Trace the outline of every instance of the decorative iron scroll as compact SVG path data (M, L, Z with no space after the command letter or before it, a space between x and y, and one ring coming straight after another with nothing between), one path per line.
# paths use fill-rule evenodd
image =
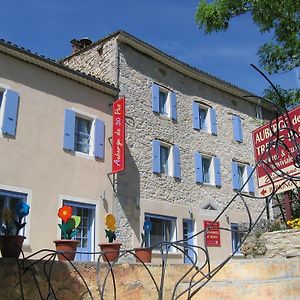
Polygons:
M296 192L294 200L299 202L299 188L297 183L300 181L300 176L292 176L284 172L278 168L276 158L271 156L267 163L262 159L257 162L252 172L241 188L227 204L214 220L212 224L189 238L176 241L159 243L152 247L160 250L161 258L161 272L159 280L155 279L148 265L141 262L146 271L151 279L159 300L164 300L164 288L166 272L170 252L174 249L187 257L190 262L190 266L186 272L174 285L171 299L192 299L222 268L235 254L237 249L217 266L213 267L211 263L210 254L207 246L189 245L187 241L203 234L203 239L210 228L238 201L242 203L248 217L246 229L242 230L240 228L235 231L244 236L241 243L243 243L266 211L273 200L274 206L281 209L284 218L282 203L278 200L277 191L280 187L276 186L271 176L268 177L273 186L272 192L265 197L257 197L243 191L253 173L259 164L268 171L271 166L275 173L285 180L281 183L291 182ZM33 277L41 299L59 299L55 290L51 283L53 266L57 253L56 251L45 249L33 254L18 261L20 273L21 296L24 300L24 296L21 278L25 272L31 272ZM270 127L272 135L271 140L261 157L268 155L271 151L283 149L292 157L295 168L300 168L300 139L299 132L295 131L291 120L288 115L286 107L279 107L269 102L269 105L273 106L277 121L284 113L286 117L284 119L285 125L278 130L274 130ZM105 300L105 290L109 279L112 280L112 287L110 298L118 299L117 288L117 284L114 272L114 268L118 262L129 256L136 257L134 249L120 251L120 256L118 260L112 263L107 261L108 268L104 275L100 275L100 260L105 254L100 252L92 253L99 256L97 264L96 280L98 285L99 299ZM44 275L47 279L48 285L48 294L43 296L37 279L35 277L34 264L44 262ZM260 200L265 200L265 205L259 214L257 218L253 219L250 209L247 203L250 200ZM86 290L82 293L81 298L88 299L94 299L90 290L85 280L76 267L71 261L68 261L71 267L80 278ZM291 152L289 147L286 146L287 140L292 141L295 150ZM220 227L220 231L234 231L230 229ZM33 262L30 261L37 255L41 258ZM274 90L278 93L278 97L281 97L274 86ZM261 101L269 101L266 99L261 99ZM181 285L184 281L185 285Z

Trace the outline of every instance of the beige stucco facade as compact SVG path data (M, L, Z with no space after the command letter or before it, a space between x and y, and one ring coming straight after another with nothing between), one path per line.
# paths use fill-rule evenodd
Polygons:
M22 51L23 57L34 60L29 63L18 57L21 53L17 50L12 52L15 57L0 52L0 89L11 89L19 94L19 103L17 124L15 137L1 135L0 140L0 190L25 193L30 207L25 234L26 238L24 249L26 255L44 248L54 249L53 240L60 238L60 232L57 224L61 222L56 213L65 200L94 205L95 211L93 229L95 233L92 251L97 251L97 245L100 240L104 240L104 215L112 209L112 188L107 174L111 171L111 147L107 138L111 136L111 128L112 118L110 105L113 101L117 90L111 86L105 87L110 90L110 94L100 91L102 83L94 83L94 88L67 78L54 72L56 67L36 57L28 57ZM97 159L90 155L63 149L64 121L64 115L65 109L70 109L81 115L102 120L105 124L105 155L103 160ZM79 81L81 74L72 75ZM45 64L44 69L34 64ZM54 71L47 70L48 64ZM63 70L67 75L69 70Z

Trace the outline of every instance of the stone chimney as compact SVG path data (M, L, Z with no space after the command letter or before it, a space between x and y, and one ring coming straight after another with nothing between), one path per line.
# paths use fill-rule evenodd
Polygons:
M77 40L75 39L71 40L72 48L72 53L75 53L83 49L92 44L92 41L88 38L84 37L86 38L79 39L81 40Z

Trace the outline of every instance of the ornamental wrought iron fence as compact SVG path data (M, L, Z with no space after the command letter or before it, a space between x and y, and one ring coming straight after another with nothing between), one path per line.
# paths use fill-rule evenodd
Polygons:
M247 215L246 228L231 229L220 227L220 231L234 231L239 234L243 234L241 246L264 214L269 214L269 208L273 202L273 208L277 208L283 220L287 220L283 200L277 195L281 188L288 183L292 186L293 194L288 200L296 205L299 204L300 192L298 185L300 176L286 172L279 167L280 155L270 155L283 150L290 156L293 166L300 171L300 139L299 132L295 129L285 106L276 105L261 97L261 101L265 101L274 109L276 126L269 124L270 134L269 142L255 166L251 174L210 225L186 239L182 239L174 242L164 242L151 246L159 249L161 260L159 280L153 275L148 265L141 261L142 265L149 276L157 294L157 299L164 300L164 287L170 251L174 249L186 256L190 263L189 268L173 286L171 299L192 299L231 259L237 252L238 248L229 256L216 266L212 266L210 253L206 243L202 246L189 244L188 240L201 236L205 237L207 233L238 200L242 205ZM40 299L59 299L57 292L52 284L52 271L58 252L46 248L26 257L23 253L23 259L18 261L21 292L21 298L24 299L22 277L24 273L31 271ZM101 272L101 257L105 257L108 253L100 252L94 252L90 254L98 255L96 279L100 300L105 300L105 292L109 279L113 287L110 296L115 299L119 299L114 269L117 263L125 257L131 256L137 258L134 249L120 250L120 256L115 262L107 262L108 269L105 273ZM271 188L268 194L262 197L243 192L245 187L258 166L264 170ZM74 263L66 258L67 262L82 281L86 291L81 293L81 298L88 299L95 299L87 283ZM44 263L44 275L47 280L47 293L43 295L34 267L38 263ZM256 218L253 217L247 202L258 199L264 200L265 205ZM284 101L274 85L266 78L273 87L279 98ZM279 186L275 181L272 172L281 180ZM39 259L32 261L35 257L40 257ZM281 126L277 125L281 119ZM291 143L294 147L291 152ZM180 284L184 282L184 288Z

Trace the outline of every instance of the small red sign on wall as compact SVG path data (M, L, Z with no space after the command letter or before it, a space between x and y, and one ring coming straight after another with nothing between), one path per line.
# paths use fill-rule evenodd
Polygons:
M204 220L204 227L205 229L209 227L209 229L207 229L205 236L205 242L207 247L219 247L221 246L220 239L220 229L219 222L215 222L207 220Z
M124 170L125 166L125 97L119 99L113 103L113 122L112 145L112 172L113 174Z

